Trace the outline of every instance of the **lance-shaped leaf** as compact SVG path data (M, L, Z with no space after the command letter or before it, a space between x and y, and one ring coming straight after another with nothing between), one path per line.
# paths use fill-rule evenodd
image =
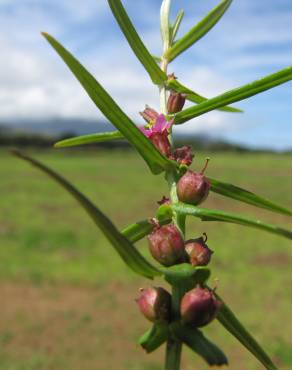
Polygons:
M234 314L230 309L216 293L217 298L222 302L222 307L221 307L217 316L218 321L224 326L226 330L230 332L234 337L238 339L241 344L245 347L264 365L266 369L271 370L277 370L276 366L274 365L272 361L262 348L252 336L239 321Z
M108 0L109 5L113 14L117 21L129 44L133 51L148 73L154 83L160 85L164 82L167 78L166 74L162 71L153 58L145 46L138 34L130 19L125 10L120 0Z
M153 173L156 174L160 173L167 168L176 165L175 161L170 161L159 152L153 145L143 134L130 119L120 108L110 96L89 72L81 65L78 60L64 48L61 44L48 34L43 33L43 35L64 61L75 76L84 88L91 99L104 115L124 136L137 150L145 160Z
M174 79L169 79L167 82L167 87L170 89L183 94L186 94L186 99L188 100L199 104L200 103L207 101L208 99L197 93L188 88L180 83L178 80ZM218 109L221 111L235 113L239 113L243 112L242 110L234 107L228 106L224 107Z
M152 223L148 220L142 220L128 226L124 229L122 230L122 234L128 238L132 243L134 243L138 241L150 233L154 228L155 227L153 223ZM169 223L170 221L171 223L171 218L166 217L164 218L159 220L160 225L164 225Z
M184 10L180 10L179 13L178 13L173 25L171 26L170 33L170 45L172 45L174 41L178 31L181 23L184 16Z
M206 338L201 331L195 328L191 328L187 326L183 326L180 322L175 322L171 324L171 329L175 336L184 343L196 353L202 357L210 366L216 366L227 365L228 361L225 355L222 350Z
M54 148L59 148L77 146L88 144L98 143L113 140L118 140L126 138L119 131L115 131L113 132L109 132L97 133L79 136L66 139L60 141L54 144Z
M40 162L18 151L13 151L12 154L30 163L51 177L73 196L85 210L99 228L115 249L126 264L136 273L151 279L155 276L161 275L161 272L149 263L136 249L133 245L124 235L120 233L108 217L103 214L87 197L78 190L69 182L57 173Z
M221 18L224 14L230 5L233 0L224 0L215 8L204 18L186 34L181 38L171 47L167 51L163 56L169 61L171 61L190 47L197 41L203 37Z
M175 117L175 124L181 124L191 119L213 110L220 108L227 105L250 97L267 90L291 80L292 78L292 65L280 71L275 73L238 88L231 90L208 100L193 107L188 108L178 113Z
M154 351L158 348L165 342L167 341L169 333L168 327L166 324L160 323L155 323L152 327L151 329L150 329L141 336L139 340L139 343L147 353L150 353Z
M253 205L257 207L267 209L271 211L287 215L292 216L292 212L285 208L274 203L251 192L241 188L228 183L222 182L212 178L207 178L211 184L211 191L222 195L231 198Z
M199 218L205 221L222 221L241 225L255 228L267 231L271 233L285 237L285 238L292 239L292 232L283 228L270 224L265 223L259 220L256 220L240 215L217 210L207 209L181 203L177 203L172 206L173 209L178 212L185 215L191 215Z

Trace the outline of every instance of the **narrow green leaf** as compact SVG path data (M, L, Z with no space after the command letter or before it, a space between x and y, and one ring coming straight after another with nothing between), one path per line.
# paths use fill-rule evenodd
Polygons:
M61 44L48 34L43 33L43 35L64 61L75 76L84 88L91 99L104 115L138 151L145 160L153 173L156 174L160 173L168 167L176 165L174 161L170 161L159 152L153 145L143 134L130 119L120 108L110 96L89 72L81 65L77 59L64 48Z
M154 351L158 348L165 342L167 341L169 333L168 326L164 324L155 323L152 327L151 329L150 329L140 337L139 342L139 343L147 353L150 353Z
M171 329L176 337L184 343L191 349L196 353L202 357L210 366L217 365L215 366L227 365L228 361L225 355L220 348L219 348L205 337L201 331L195 328L191 328L187 326L183 326L180 322L175 322L171 324Z
M239 321L234 314L218 295L216 295L218 299L222 302L222 306L217 316L218 321L224 326L226 330L230 332L234 337L238 339L241 344L247 349L264 365L266 369L271 370L277 370L276 366L273 363L269 357L262 348L257 342Z
M292 239L292 232L290 231L274 225L265 223L259 220L255 220L247 217L235 214L222 211L214 210L203 208L199 208L195 206L189 205L182 203L177 203L172 206L173 209L178 212L185 215L191 215L200 218L204 221L205 220L221 221L233 223L238 224L245 226L256 228L267 231L274 234L282 236L289 239Z
M231 198L253 205L257 207L267 209L271 211L287 215L292 216L292 212L285 208L274 203L251 192L241 188L228 183L222 182L212 178L208 178L211 184L211 191L222 195Z
M124 229L122 230L122 234L126 237L133 243L134 243L140 240L147 235L153 230L154 226L155 225L151 224L148 220L142 220L128 226Z
M118 231L114 225L92 202L69 182L57 173L40 162L18 151L13 151L12 154L30 163L51 177L73 196L85 210L91 218L100 229L115 249L126 264L136 273L151 279L155 276L161 275L161 272L153 266L139 253L128 239Z
M145 46L138 34L135 28L127 14L120 0L108 0L109 5L113 14L129 44L133 51L148 73L154 83L159 85L164 83L167 79L167 75L162 71L153 58Z
M161 63L161 57L155 56L157 55L152 55L153 59L157 62L155 63Z
M107 132L91 134L74 137L66 139L65 139L54 144L54 147L57 148L69 147L82 145L96 143L108 141L113 140L119 140L124 138L124 136L118 131L114 131L116 132Z
M185 13L184 14L184 10L180 10L178 14L172 27L171 28L171 36L170 45L172 45L175 40L175 38L179 29L181 23Z
M193 107L188 108L178 113L175 117L175 124L181 124L191 119L213 110L220 108L227 105L247 98L255 95L279 85L291 80L292 78L292 66L289 67L248 84L238 88L229 91L208 100L204 102Z
M138 241L147 235L152 231L154 227L153 223L149 222L149 220L142 220L128 226L124 229L122 230L122 234L126 237L133 243L137 242ZM165 217L165 218L159 220L160 225L164 225L169 223L170 221L171 223L171 218L169 218Z
M167 51L163 56L169 61L171 61L190 47L196 42L203 37L206 33L212 29L221 18L224 14L230 5L233 0L224 0L205 17L195 26L187 33L181 38L171 47Z
M170 31L169 16L170 10L171 0L163 0L162 3L160 11L160 27L163 44L165 47L166 45L165 49L166 51L170 44Z
M172 90L174 90L183 94L186 94L186 99L193 102L198 103L198 104L203 102L208 101L208 99L191 90L180 83L177 79L171 79L167 81L167 86ZM239 113L243 112L242 110L234 107L228 106L224 107L219 108L220 111L235 113Z

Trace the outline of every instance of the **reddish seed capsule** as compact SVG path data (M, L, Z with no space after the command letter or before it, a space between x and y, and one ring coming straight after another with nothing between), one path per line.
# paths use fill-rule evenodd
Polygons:
M176 264L181 263L185 260L186 254L185 256L184 242L182 237L178 229L172 224L170 224L157 228L148 236L149 247L152 257L160 263L165 266L171 266Z
M182 321L186 324L196 327L201 327L206 325L212 321L216 316L220 308L221 304L216 298L212 290L198 286L196 288L186 293L182 299L181 304L181 313Z
M171 295L164 289L160 287L151 287L153 288L141 289L141 295L136 301L142 314L149 320L153 322L158 321L169 321L171 313Z
M181 164L183 164L189 166L192 162L194 156L192 153L192 148L189 146L184 146L180 148L178 148L176 149L173 156L176 161Z
M185 103L186 97L186 95L184 94L179 93L175 92L171 92L167 103L167 109L169 114L174 114L181 111L183 108Z
M211 257L213 253L208 247L206 243L207 239L207 235L205 234L204 233L205 238L203 237L202 237L195 239L188 240L185 244L185 248L186 252L189 257L189 259L190 263L194 266L203 266L207 265L210 261Z
M204 171L207 169L208 159L205 166L201 172L199 173L189 170L181 177L177 184L177 195L179 200L185 203L197 205L203 202L207 197L209 193L210 183L204 175Z

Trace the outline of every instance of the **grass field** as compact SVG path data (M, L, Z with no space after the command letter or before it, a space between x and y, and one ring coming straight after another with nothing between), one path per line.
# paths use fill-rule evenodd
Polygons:
M150 326L139 314L134 300L139 287L149 285L148 281L138 277L126 268L111 247L84 212L68 194L37 170L2 151L0 153L1 195L0 220L0 345L0 370L103 370L107 369L132 370L162 370L163 348L153 355L145 355L137 344L137 338ZM281 369L287 370L292 368L292 324L291 320L292 298L292 249L289 240L268 233L235 225L192 220L188 223L189 237L197 237L203 232L208 232L209 246L214 250L211 283L219 277L219 291L241 320L269 352ZM31 153L36 157L61 172L92 199L121 228L132 222L154 215L157 201L168 191L162 176L150 176L145 165L132 151L114 151L74 152L67 150L60 152ZM200 170L207 155L212 156L207 175L245 187L291 209L291 155L198 153L193 167ZM222 330L218 322L213 322L205 331L211 339L222 347L230 359L230 368L236 370L254 370L263 368L242 346ZM203 206L238 212L291 228L291 219L212 194ZM183 370L208 368L201 360L185 349L183 359ZM147 255L146 242L142 241L137 245Z

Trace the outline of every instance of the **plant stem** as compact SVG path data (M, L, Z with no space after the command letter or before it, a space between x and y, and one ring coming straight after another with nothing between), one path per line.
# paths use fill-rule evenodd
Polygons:
M179 370L180 368L182 347L182 342L173 337L169 337L166 348L165 365L165 370ZM169 47L169 13L171 2L171 0L163 0L161 10L161 29L163 44L163 55ZM184 293L183 287L177 286L172 286L172 320L177 320L180 316L180 305L181 299ZM176 174L173 172L166 172L166 179L169 185L171 202L174 203L178 202L176 190ZM164 84L159 87L160 99L160 109L162 114L167 115L167 92ZM173 216L173 221L184 238L185 230L185 218L175 212ZM161 64L161 68L166 74L169 61L162 57ZM172 132L169 133L169 140L172 147L173 145Z
M165 362L165 370L179 370L180 368L182 348L182 342L177 340L174 338L169 338L167 342ZM178 286L172 286L172 320L177 320L180 316L180 305L181 299L185 292L185 290L182 286L176 285Z
M161 85L159 88L160 96L160 105L161 113L164 113L162 114L167 115L167 95L165 85ZM161 69L166 73L167 73L168 61L164 59L162 59L161 64Z
M179 370L180 368L181 359L182 343L179 341L174 340L176 339L169 338L167 342L166 352L165 365L165 370Z
M174 338L170 337L167 342L165 362L165 370L179 370L180 368L182 347L182 343ZM185 292L184 288L180 286L172 286L172 320L177 320L180 316L180 305L181 299ZM174 173L168 172L166 176L170 189L170 196L172 204L178 201L176 190L176 177ZM177 227L180 231L183 237L185 236L185 216L182 216L175 212L174 211L173 221Z
M173 204L178 202L176 187L177 182L176 178L176 174L172 172L168 172L167 174L166 172L166 179L167 179L170 191L170 195L171 203ZM182 234L183 238L185 237L185 219L186 219L185 215L182 215L174 211L173 214L173 221Z

